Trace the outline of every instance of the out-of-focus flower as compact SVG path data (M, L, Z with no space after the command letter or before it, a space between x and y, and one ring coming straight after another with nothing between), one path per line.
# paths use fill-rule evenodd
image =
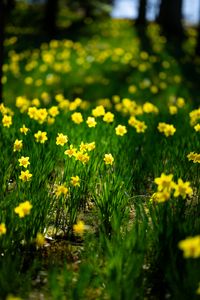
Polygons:
M18 206L14 209L15 213L19 215L20 218L22 218L29 214L30 214L30 210L32 209L32 206L30 202L28 201L27 201L20 203L19 206Z

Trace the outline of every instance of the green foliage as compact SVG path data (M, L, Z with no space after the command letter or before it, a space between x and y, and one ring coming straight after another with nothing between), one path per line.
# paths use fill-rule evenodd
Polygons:
M199 208L199 132L194 126L199 123L199 112L195 84L185 73L188 62L192 63L195 43L190 41L194 34L194 29L188 30L189 39L185 42L182 63L173 53L157 25L150 23L144 36L140 36L129 21L109 20L104 22L92 22L86 26L91 38L83 37L77 42L69 40L53 40L49 43L43 43L38 49L18 51L22 37L11 37L5 41L7 59L4 65L3 81L6 101L0 108L0 148L2 152L0 159L0 298L5 299L11 294L27 299L41 292L46 299L163 299L167 297L174 299L196 299L199 280L199 251L189 243L190 257L184 257L185 252L180 250L179 242L190 236L198 236L200 231ZM173 183L170 192L154 181L161 173L173 174ZM28 181L20 179L21 172L27 168L18 161L22 156L28 157L30 163L27 167L32 176ZM24 141L20 150L14 148L15 139ZM109 122L105 117L107 112L111 112L115 119ZM67 137L63 144L57 140L60 133ZM94 127L90 127L88 120L92 115L95 119ZM125 126L126 131L119 133L116 129L118 125ZM199 61L195 58L194 70L198 73ZM41 139L37 138L38 131L45 133ZM160 130L163 121L168 132ZM110 154L113 159L106 161L105 154ZM151 195L161 192L161 199ZM23 123L29 130L23 134ZM174 194L180 185L179 195ZM26 201L25 210L20 207ZM182 186L177 181L182 178ZM73 183L74 176L78 181ZM186 185L188 189L184 195Z

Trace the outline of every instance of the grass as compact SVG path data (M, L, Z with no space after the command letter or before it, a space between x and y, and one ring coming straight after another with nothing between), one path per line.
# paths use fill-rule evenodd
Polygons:
M188 37L180 56L173 52L156 24L149 24L144 36L128 21L108 20L88 25L87 30L91 36L82 36L79 41L66 40L52 40L36 49L19 51L22 36L10 37L5 41L7 56L4 66L4 85L5 103L1 107L0 146L2 150L0 176L0 246L1 250L0 265L0 299L39 299L40 295L47 299L162 299L168 297L172 299L197 299L199 279L199 242L190 241L182 250L178 243L190 236L199 238L200 225L199 216L199 131L194 128L199 121L198 92L196 81L186 73L189 63L193 65L193 75L199 73L199 59L194 56L196 31L188 28ZM18 163L22 156L29 158L30 164L27 168L33 177L28 181L23 181L18 176L27 169ZM31 207L26 203L21 216L16 212L16 206L29 200ZM47 139L37 141L35 134L40 130L46 133ZM116 134L117 125L124 125L127 131L121 136ZM15 152L13 147L16 139L23 141L23 147ZM156 180L163 174L173 174L173 178L165 177L169 184ZM60 132L69 140L61 146L57 139ZM89 127L86 121L92 115L97 123L95 127ZM107 111L114 115L114 120L109 123L104 120ZM174 130L165 125L163 131L157 130L160 122L173 125ZM73 185L72 176L79 176L80 185ZM105 163L105 154L111 154L114 160ZM192 162L187 156L190 152L198 153ZM71 157L64 152L70 149L70 144L75 153ZM6 126L5 116L11 116L12 124ZM83 121L78 124L80 116L72 117L75 112L81 113ZM28 130L26 134L20 131L24 123Z

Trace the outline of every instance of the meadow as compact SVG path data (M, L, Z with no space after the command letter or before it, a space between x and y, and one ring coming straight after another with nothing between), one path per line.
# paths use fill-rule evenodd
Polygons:
M199 211L200 115L198 78L200 71L200 58L195 56L195 49L197 33L194 27L185 29L187 37L180 49L171 46L157 24L149 23L146 32L137 31L130 20L105 20L94 23L87 19L86 30L87 34L78 39L59 39L41 43L37 48L21 49L22 39L18 32L10 32L5 41L6 59L3 68L4 103L0 104L0 148L2 153L0 159L0 299L12 300L27 299L90 299L132 300L137 299L198 299L200 294L200 224Z

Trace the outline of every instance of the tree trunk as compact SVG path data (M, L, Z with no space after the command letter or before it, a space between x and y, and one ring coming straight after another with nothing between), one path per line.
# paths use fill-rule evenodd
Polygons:
M44 26L45 31L47 32L50 38L54 38L56 34L57 30L56 23L56 18L58 10L58 0L47 0L46 2L45 9Z
M182 7L183 1L181 0L161 0L160 9L159 14L157 19L158 23L162 26L165 32L169 35L173 36L180 37L183 35L182 18Z
M200 24L198 27L198 36L196 48L196 53L199 57L200 55Z
M8 12L9 12L15 8L15 3L16 5L15 0L7 0L6 3L6 8Z
M146 21L146 14L147 0L140 0L139 3L138 17L136 21L136 24L141 25L145 25Z
M4 49L4 38L5 20L5 5L4 1L0 0L0 103L3 102L3 88L2 83L3 69L2 71L3 66L4 54L3 55Z
M199 20L198 31L198 35L196 49L196 53L199 57L200 55L200 4L199 7Z

